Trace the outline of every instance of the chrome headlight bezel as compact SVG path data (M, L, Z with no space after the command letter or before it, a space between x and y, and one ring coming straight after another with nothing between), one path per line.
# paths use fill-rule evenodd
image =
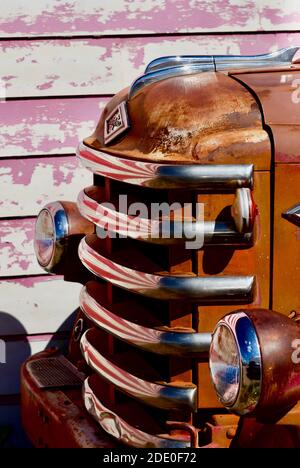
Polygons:
M35 226L35 234L34 247L37 260L41 267L47 271L52 273L61 262L66 248L69 234L69 222L66 210L61 202L57 201L48 204L41 210L37 218ZM51 254L43 261L40 254L39 238L41 234L39 230L39 222L42 216L44 216L45 212L51 217L53 231L51 239L48 239L53 243Z
M228 315L218 322L213 334L211 343L209 364L213 382L218 397L220 401L228 410L239 415L245 415L254 411L259 402L262 390L262 358L260 346L256 330L250 318L242 311L237 313ZM228 403L218 391L220 387L220 383L216 381L216 377L213 368L214 364L212 358L215 345L214 337L221 326L226 327L231 333L235 340L237 350L237 354L239 358L239 387L235 398Z

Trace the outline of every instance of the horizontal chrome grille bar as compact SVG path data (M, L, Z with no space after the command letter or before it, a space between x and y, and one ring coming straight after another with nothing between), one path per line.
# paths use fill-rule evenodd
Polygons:
M197 387L192 384L184 386L164 385L146 381L127 372L105 358L92 344L93 335L96 336L96 330L90 329L83 334L80 342L82 353L86 362L92 369L96 371L99 376L107 381L122 392L144 403L157 408L175 410L184 410L195 411L197 406Z
M214 221L194 221L185 219L181 220L176 220L168 219L162 220L134 217L122 212L114 210L108 203L99 203L88 193L94 191L95 187L91 187L80 192L77 201L78 208L82 216L95 224L100 228L112 233L138 240L160 244L175 244L196 239L203 239L204 244L223 245L244 245L251 244L252 240L252 232L238 232L234 225L234 221L230 222Z
M249 303L253 301L255 282L255 276L218 276L214 277L178 276L164 276L137 271L117 263L103 256L92 247L94 236L89 236L81 240L79 247L79 256L82 262L91 272L105 280L117 286L147 296L165 300L174 299L188 299L197 302L228 302L232 303L237 302Z
M80 307L89 319L99 327L115 337L141 349L152 352L165 355L177 355L183 357L187 356L190 357L207 357L211 341L211 333L206 333L186 332L148 328L129 321L122 318L113 313L96 301L92 294L93 288L97 288L97 283L88 283L82 290L80 296Z
M107 408L99 399L96 395L91 382L91 377L88 377L85 381L83 387L83 398L85 406L90 415L96 420L103 430L120 442L129 446L137 448L186 448L190 447L190 441L177 439L165 436L148 434L127 423L124 419L119 416L113 411Z
M174 188L195 189L208 191L225 190L234 190L242 187L253 188L253 173L254 169L253 165L213 165L191 164L181 164L175 165L155 163L123 158L99 151L93 149L82 143L77 148L77 155L84 166L96 174L115 180L135 185L151 187L159 189Z

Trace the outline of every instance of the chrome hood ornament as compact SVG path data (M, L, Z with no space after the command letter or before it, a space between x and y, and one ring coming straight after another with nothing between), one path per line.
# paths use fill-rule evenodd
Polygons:
M144 75L140 76L132 85L129 94L130 99L134 97L143 87L152 83L174 76L179 76L196 73L205 72L213 72L234 69L257 69L271 66L275 67L282 66L287 66L291 64L294 56L300 47L287 47L271 53L265 54L245 56L241 55L213 55L167 56L156 59L150 62L146 68Z

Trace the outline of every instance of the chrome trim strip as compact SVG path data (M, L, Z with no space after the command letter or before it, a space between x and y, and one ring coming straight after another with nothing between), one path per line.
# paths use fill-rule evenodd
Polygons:
M199 356L204 357L208 356L211 340L211 333L206 333L186 332L148 328L126 320L118 316L110 311L94 299L88 290L88 286L84 286L81 291L80 296L80 307L90 321L115 337L141 349L151 352L166 355L175 355L183 357L191 357Z
M267 54L256 55L252 56L223 55L199 56L170 56L159 58L154 60L146 67L145 74L136 79L131 86L129 94L129 99L131 99L142 89L146 86L151 84L171 77L210 71L215 72L224 70L253 69L257 69L270 66L274 67L290 65L295 54L299 47L294 47L290 48L285 48L278 51Z
M168 78L194 74L201 72L214 72L215 68L213 63L190 63L184 64L180 66L173 66L168 68L158 69L155 71L146 73L137 78L133 83L130 88L128 99L133 99L134 97L140 90L149 85Z
M96 174L115 180L140 186L144 186L163 189L170 188L174 188L195 189L208 191L225 190L233 190L244 187L249 188L253 188L253 178L254 166L250 164L230 165L216 165L184 164L172 165L141 161L133 159L126 159L93 149L81 142L77 150L77 155L84 166Z
M77 203L81 215L103 230L127 237L152 243L165 244L175 244L187 241L191 241L196 238L203 240L205 244L224 245L246 245L252 242L252 233L248 231L254 227L247 224L238 230L234 229L234 218L231 222L210 221L206 222L202 221L193 221L185 219L181 220L174 220L166 219L165 221L157 219L150 219L130 216L125 213L114 210L107 204L98 202L87 194L88 188L79 193ZM250 189L237 189L244 191Z
M85 381L83 387L83 398L85 407L89 414L94 418L104 431L122 443L135 448L186 448L190 447L190 441L175 439L170 437L150 434L144 432L132 426L114 412L106 407L104 405L95 394L90 383L90 378L88 377Z
M288 221L299 227L300 225L300 204L296 204L284 212L282 213L282 217Z
M245 56L247 55L200 55L166 56L155 59L149 63L145 70L145 74L158 71L165 69L186 65L197 65L205 67L206 66L210 66L214 69L218 69L218 65L225 64L231 68L237 68L244 67L246 63L248 67L257 67L258 65L265 66L269 64L276 66L279 64L290 64L295 54L299 47L287 47L271 53Z
M176 68L187 65L188 66L196 66L203 67L203 72L207 69L210 71L215 71L214 56L206 55L180 55L176 56L165 56L157 58L151 61L147 66L145 70L145 75L150 73L159 72L159 71L176 67Z
M237 302L250 303L253 301L255 282L255 276L217 276L213 277L179 276L163 276L137 271L116 263L97 252L87 242L87 236L81 240L79 247L79 256L82 262L91 272L105 280L115 285L139 294L164 300L177 299L185 299L197 302L228 302L232 303Z
M83 335L80 342L81 350L86 362L99 376L107 381L120 391L144 403L157 408L172 410L183 410L196 411L197 407L197 387L193 384L183 386L167 384L158 384L153 382L149 382L130 374L107 359L93 346L89 340L91 334L97 330L89 329Z

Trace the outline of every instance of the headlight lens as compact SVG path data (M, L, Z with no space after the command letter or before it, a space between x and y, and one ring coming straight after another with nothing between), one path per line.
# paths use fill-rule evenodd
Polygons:
M233 404L237 397L239 389L240 375L240 370L238 348L233 334L229 328L224 325L220 325L216 330L213 336L210 353L210 369L213 380L218 395L224 405L229 406Z
M34 247L38 262L44 269L50 272L54 272L55 268L61 260L64 251L67 238L69 234L69 226L68 217L63 205L59 202L53 202L45 206L38 215L36 222Z
M262 378L262 367L261 352L257 334L252 322L245 312L238 312L226 316L218 323L214 331L210 351L210 369L213 383L219 399L223 405L231 411L236 413L242 415L252 412L257 405L261 394Z
M53 253L54 249L55 237L53 221L51 216L48 210L43 209L40 213L37 219L35 229L35 241L34 245L37 258L41 266L46 266L51 260Z

